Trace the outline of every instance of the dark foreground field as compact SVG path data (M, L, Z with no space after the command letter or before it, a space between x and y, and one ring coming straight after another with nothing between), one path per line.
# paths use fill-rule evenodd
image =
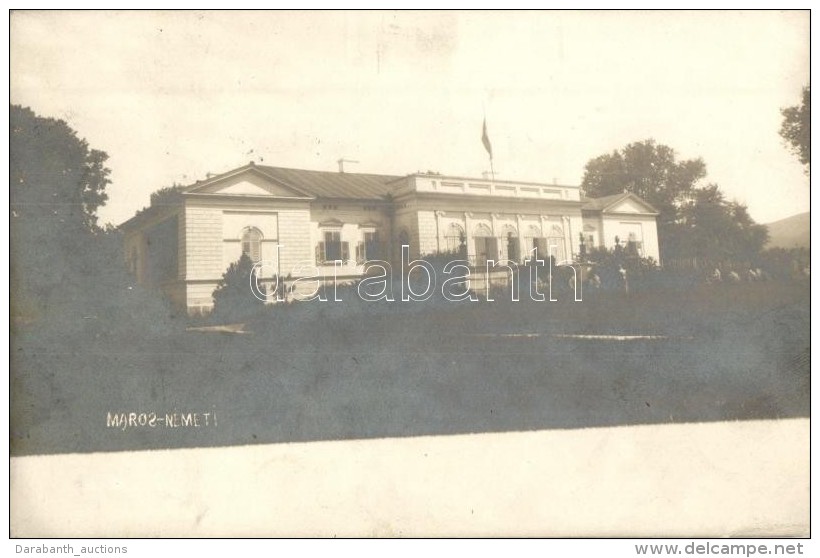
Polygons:
M155 335L149 323L123 333L100 318L77 321L76 328L60 332L45 319L17 327L11 339L11 448L14 455L208 446L658 423L809 417L810 310L808 281L772 282L630 294L606 293L577 302L529 303L491 302L431 305L407 303L342 305L331 303L300 304L276 309L245 324L245 334L190 332L181 324L168 334ZM574 336L619 336L614 339Z

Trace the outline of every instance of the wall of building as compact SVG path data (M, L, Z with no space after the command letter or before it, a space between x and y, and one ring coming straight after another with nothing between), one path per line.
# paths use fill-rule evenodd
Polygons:
M450 196L461 196L484 197L495 200L520 200L524 199L532 201L544 200L563 201L580 201L580 188L576 186L512 181L496 181L488 179L450 177L432 174L417 174L406 177L402 182L397 183L395 193L399 195L410 192L422 194L435 193Z
M412 260L421 257L420 244L419 223L417 215L418 210L417 205L414 200L408 200L397 204L394 214L392 248L391 254L394 265L400 263L402 255L401 256L400 236L403 231L407 233L409 241L409 255Z
M393 201L327 200L288 199L286 190L279 191L254 174L254 180L235 179L229 186L237 191L224 194L216 184L212 193L186 195L181 209L162 212L125 231L126 259L142 281L156 280L149 268L148 240L160 230L175 236L176 269L159 282L170 298L194 311L208 311L212 305L212 294L224 272L242 254L242 231L251 226L261 234L262 279L312 277L347 280L361 276L366 270L357 257L356 249L364 240L365 231L377 231L381 245L380 256L396 265L401 261L400 233L405 230L412 259L458 247L453 231L463 232L467 255L478 265L476 236L490 236L495 241L481 241L484 247L483 257L505 264L509 257L523 263L535 245L549 248L545 251L563 262L578 257L585 223L594 227L597 244L611 249L616 236L625 243L631 232L641 239L644 255L659 258L655 217L629 213L586 212L582 220L578 188L524 183L498 183L484 180L454 179L435 175L409 177L396 183ZM325 239L325 231L338 231L342 242L348 245L347 261L341 267L317 261L317 248ZM172 222L175 233L166 231L161 222ZM517 245L517 258L509 252Z
M484 199L466 196L416 196L411 193L405 195L397 212L396 230L405 227L417 230L417 235L411 235L417 249L412 252L414 257L451 250L458 243L448 237L454 236L457 231L463 233L468 257L475 262L485 254L488 259L504 262L508 260L508 236L517 237L518 249L517 261L522 262L533 246L533 238L542 238L542 246L548 237L555 246L554 255L562 260L569 259L580 251L580 232L583 226L579 208L575 205L562 201L555 202L512 199ZM489 236L495 238L496 252L478 254L476 236Z
M210 199L186 199L184 215L185 247L185 267L186 301L188 307L201 310L209 309L213 303L212 294L222 276L230 265L239 259L242 249L241 242L243 230L249 227L257 229L262 233L260 279L271 279L274 275L284 277L298 270L301 264L313 262L310 237L310 209L307 201L272 200Z
M222 220L223 208L212 204L206 205L190 201L185 204L185 228L186 250L185 280L210 280L220 277L225 269L223 265L222 240L223 229Z
M184 238L180 234L180 226L183 216L180 208L168 208L163 211L145 217L143 222L138 226L129 227L124 230L124 256L127 269L132 273L139 284L157 287L160 283L179 278L183 258ZM152 269L157 267L158 259L163 266L162 270Z
M659 262L659 252L656 221L655 216L646 216L623 214L604 214L602 219L603 225L603 237L604 245L608 248L614 248L616 236L623 247L628 240L631 232L636 233L642 243L642 256L651 257Z
M357 246L364 242L364 232L374 232L378 235L379 249L379 259L390 261L390 236L391 232L387 206L383 203L375 202L328 200L311 204L310 213L310 250L307 255L308 259L315 267L316 275L320 277L345 277L360 276L364 271L364 267L357 259ZM349 259L341 265L334 265L316 260L317 246L325 240L325 232L340 232L341 243L347 243Z

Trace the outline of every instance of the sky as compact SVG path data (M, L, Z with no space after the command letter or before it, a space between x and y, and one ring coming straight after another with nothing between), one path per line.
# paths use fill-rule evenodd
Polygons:
M799 104L803 87L809 84L809 11L587 12L21 12L10 15L10 100L45 116L63 119L92 147L108 152L111 175L108 204L99 211L101 223L120 224L149 203L150 192L175 183L185 184L253 162L276 166L335 171L340 157L359 162L345 164L346 171L403 175L428 170L451 175L480 177L490 166L480 138L485 116L498 179L580 184L588 160L649 137L676 150L679 159L703 158L709 171L704 183L717 183L728 198L746 204L753 218L763 224L809 210L809 179L778 133L782 122L781 108Z

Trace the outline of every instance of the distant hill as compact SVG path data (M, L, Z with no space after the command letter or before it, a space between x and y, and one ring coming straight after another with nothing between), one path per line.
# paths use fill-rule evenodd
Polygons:
M806 212L767 224L770 238L766 248L779 247L785 248L804 247L808 248L810 245L810 213Z

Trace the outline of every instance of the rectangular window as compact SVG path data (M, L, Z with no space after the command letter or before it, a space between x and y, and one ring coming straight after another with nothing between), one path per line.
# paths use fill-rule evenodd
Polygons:
M641 255L643 254L642 231L642 227L641 223L637 223L621 222L620 225L626 231L625 246L626 250L631 253Z
M506 247L506 257L507 261L518 262L520 259L519 238L511 236L505 239Z
M381 259L379 238L377 232L373 231L364 233L364 252L363 256L365 261Z
M381 259L381 246L379 242L378 235L375 231L365 231L363 234L363 240L358 243L356 249L356 261L357 265L362 265L368 261Z
M349 250L349 243L341 241L341 235L340 231L323 231L323 241L319 242L316 247L316 260L317 264L332 264L332 262L340 260L345 263L350 259Z
M324 234L324 261L333 261L342 259L342 250L341 235L339 231L326 231Z
M549 252L547 248L547 242L546 238L542 237L532 237L532 244L529 249L535 249L535 259L546 261L549 256Z
M634 233L629 233L627 246L628 250L632 251L637 252L638 255L643 255L643 248L642 241L638 239L637 235Z

